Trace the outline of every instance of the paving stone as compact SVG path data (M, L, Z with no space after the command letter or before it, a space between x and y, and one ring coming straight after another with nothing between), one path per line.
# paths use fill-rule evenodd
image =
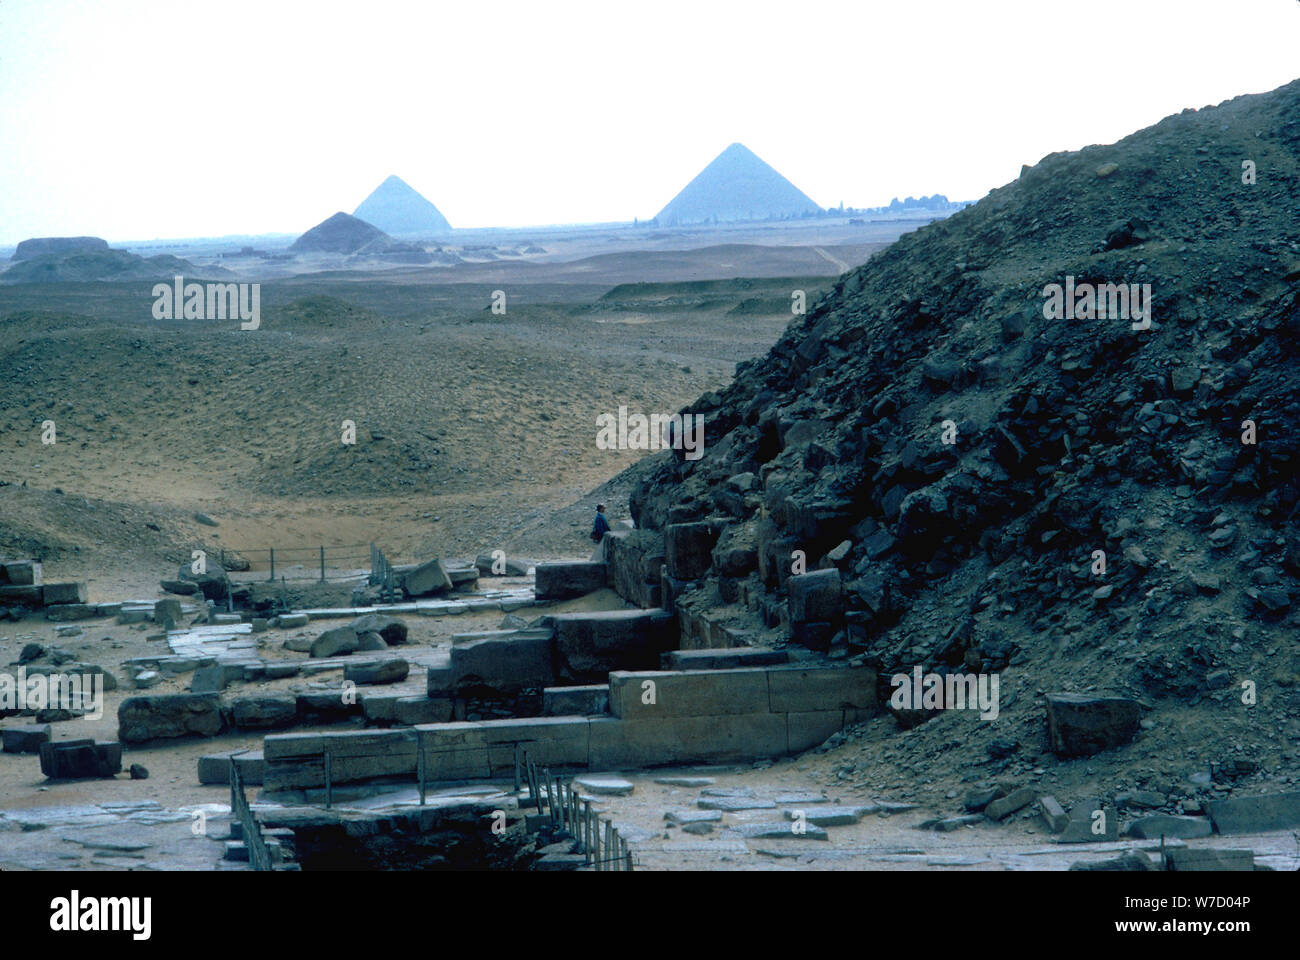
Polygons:
M721 822L723 815L721 811L713 810L700 810L679 809L666 811L663 818L669 822L680 826L691 823L702 822L714 823Z
M826 831L820 827L809 823L802 826L800 833L793 832L796 824L784 822L774 823L749 823L732 825L727 829L746 839L778 839L827 841L829 837Z
M574 778L573 782L580 788L593 795L600 796L623 796L630 795L634 789L634 784L630 781L614 777L585 775Z
M697 806L704 810L735 811L765 809L775 809L776 805L773 801L741 797L702 797L697 800Z
M714 778L699 776L667 776L653 778L653 784L689 788L695 788L711 786L715 783Z
M942 832L948 832L978 823L987 822L986 816L980 814L968 814L945 818L938 818L927 820L917 825L917 829L924 829Z
M807 822L822 827L830 827L857 824L863 815L861 808L849 805L822 804L787 808L783 810L786 820L795 820L801 813Z

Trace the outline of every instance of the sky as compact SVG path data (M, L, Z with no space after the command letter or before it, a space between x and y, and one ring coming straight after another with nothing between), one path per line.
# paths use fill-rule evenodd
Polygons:
M1275 88L1300 76L1300 3L1295 0L1092 0L1086 3L919 0L687 2L441 2L240 0L0 0L0 245L35 236L96 234L112 241L301 232L339 210L350 212L389 174L397 174L432 201L457 228L649 219L728 143L741 141L823 206L878 206L911 194L976 200L1049 153L1115 140L1171 114Z

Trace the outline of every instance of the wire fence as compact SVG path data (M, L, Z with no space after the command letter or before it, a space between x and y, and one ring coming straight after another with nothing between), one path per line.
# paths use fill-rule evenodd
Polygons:
M250 864L255 871L273 871L271 854L246 797L241 774L235 760L235 756L230 757L231 810L241 827L242 838L248 852Z
M593 808L589 799L583 799L574 786L572 777L566 779L552 773L549 767L538 767L529 757L527 749L521 741L514 741L514 794L521 797L525 787L528 798L520 800L541 814L549 814L550 826L554 834L567 834L575 843L574 852L584 856L584 865L599 871L633 871L634 857L630 847L610 820L603 820ZM424 739L416 734L417 760L416 776L421 807L426 804L427 784L427 766ZM327 749L322 752L325 808L333 807L333 766L331 752ZM432 752L436 754L465 753L467 748L456 747Z
M282 573L293 568L305 568L319 571L319 580L325 583L329 569L356 569L365 567L373 561L373 544L362 544L251 548L221 547L218 552L219 569L242 572L241 568L251 571L267 571L268 583L277 579L277 565Z

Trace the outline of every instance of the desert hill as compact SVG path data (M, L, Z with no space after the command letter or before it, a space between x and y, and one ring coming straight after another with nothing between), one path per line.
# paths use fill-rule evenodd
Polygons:
M61 237L33 238L21 241L18 245L11 259L15 261L25 260L43 256L64 254L84 251L107 250L109 245L102 238L85 236L83 237Z
M1296 782L1300 705L1300 648L1296 647L1300 567L1300 221L1300 80L1278 90L1178 114L1115 144L1050 155L972 207L907 235L840 280L763 358L740 366L734 383L686 408L707 417L705 456L680 465L666 452L643 464L630 504L640 527L712 519L722 530L708 577L680 587L682 601L760 639L787 635L785 586L793 549L806 550L808 567L840 570L845 611L840 623L795 623L796 639L879 666L884 700L894 671L1001 673L1001 719L987 723L964 711L941 711L911 730L887 717L868 724L825 758L827 782L851 781L871 796L894 790L952 807L954 760L965 782L1016 781L1052 788L1064 800L1140 785L1159 791L1173 813L1235 789L1279 789L1266 781ZM1043 692L1118 692L1149 707L1135 742L1084 762L1060 761L1046 749ZM1051 285L1150 284L1151 326L1109 307L1056 320ZM1258 704L1243 704L1243 681L1257 685Z
M397 176L390 174L356 209L353 215L390 234L412 234L433 235L449 233L452 228L438 208Z
M742 144L734 142L715 158L666 205L655 218L660 225L671 226L695 223L777 219L819 212L820 208L806 195Z
M14 263L0 275L0 284L70 283L132 281L140 280L167 281L177 275L217 279L230 276L229 271L219 267L207 266L200 268L184 259L169 255L142 257L124 250L112 249L75 249L70 252L42 254Z
M381 230L367 222L342 212L337 213L313 227L297 238L288 250L295 253L322 253L353 254L370 243L391 239Z

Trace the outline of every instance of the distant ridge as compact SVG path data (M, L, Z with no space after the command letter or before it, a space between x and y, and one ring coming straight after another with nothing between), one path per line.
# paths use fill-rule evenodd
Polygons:
M356 209L353 215L391 234L438 234L450 232L452 228L446 219L434 205L397 176L390 174Z
M674 226L693 223L777 219L821 212L821 208L788 180L742 144L733 142L677 194L655 218L660 225Z

